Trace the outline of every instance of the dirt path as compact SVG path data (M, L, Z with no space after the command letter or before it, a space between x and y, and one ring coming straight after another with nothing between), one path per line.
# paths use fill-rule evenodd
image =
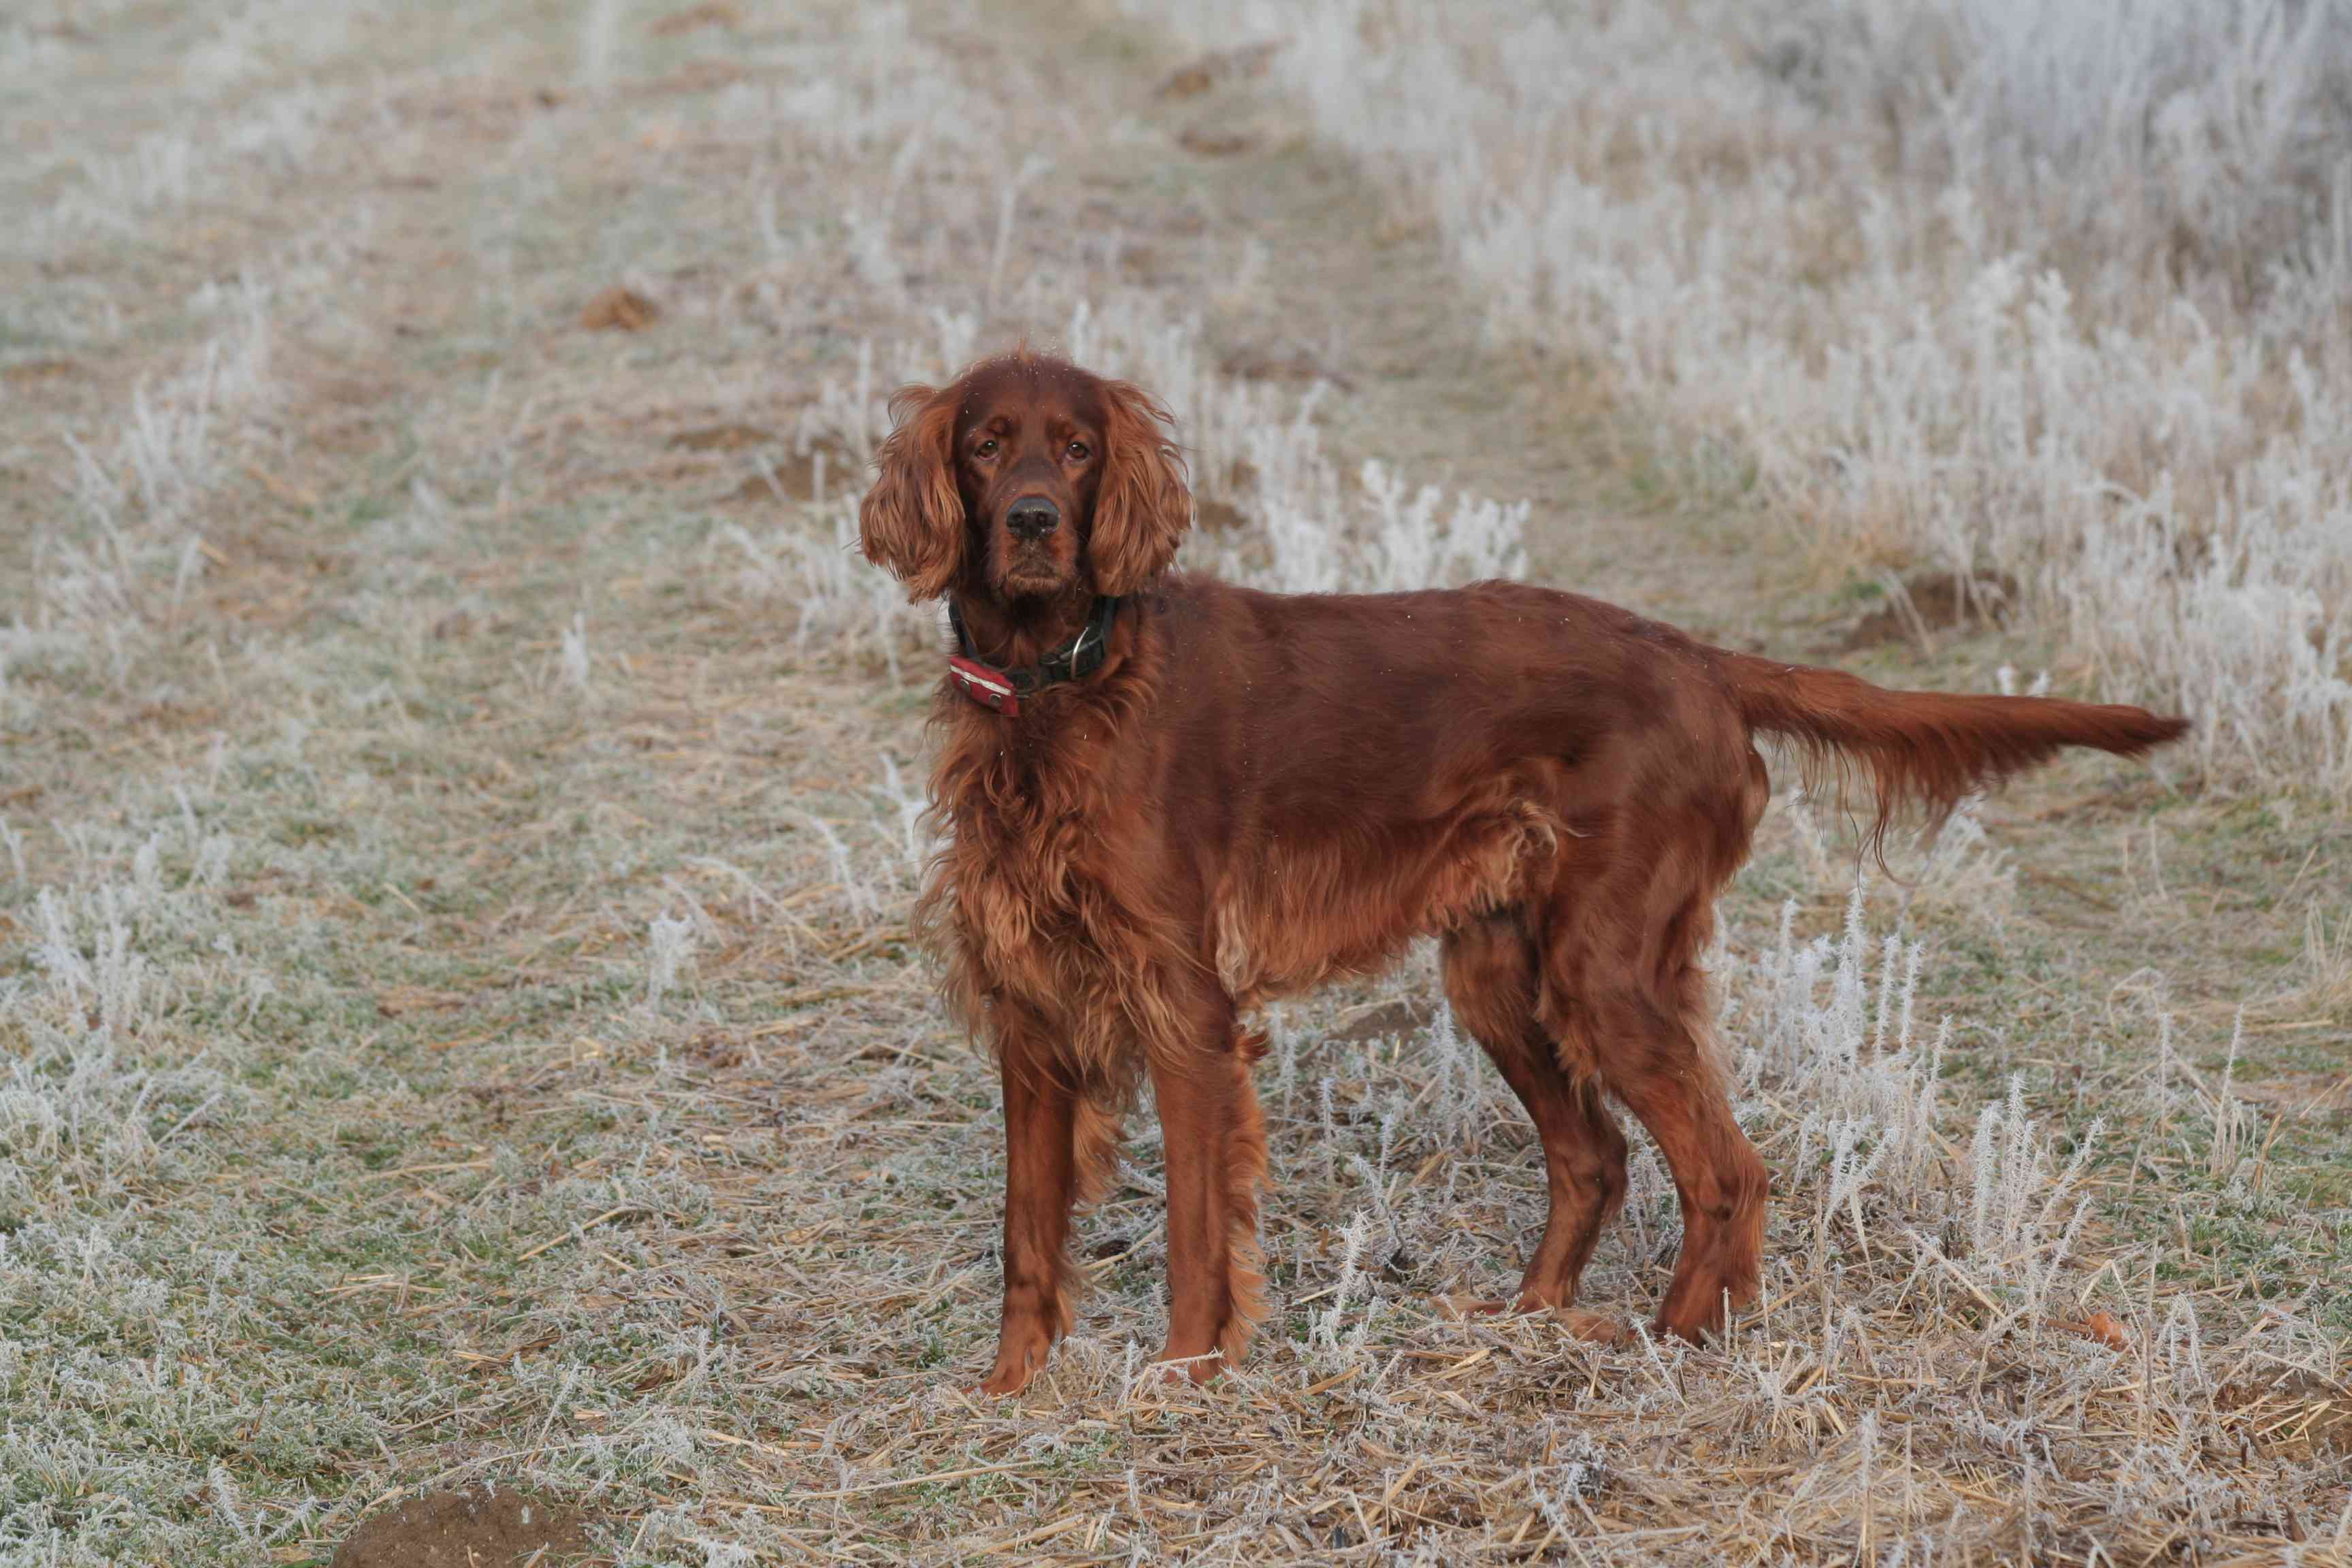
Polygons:
M1413 973L1291 1011L1266 1088L1282 1190L1265 1222L1283 1321L1267 1325L1264 1381L1202 1406L1124 1384L1159 1309L1155 1133L1139 1123L1129 1183L1086 1226L1095 1304L1034 1402L985 1410L956 1395L993 1321L994 1079L940 1016L902 931L926 675L845 572L797 433L814 430L839 496L845 390L1024 330L1050 343L1081 296L1201 320L1214 363L1288 399L1321 379L1327 447L1533 508L1533 573L1749 645L1811 652L1838 606L1742 523L1656 505L1622 429L1572 366L1492 341L1436 246L1242 73L1161 96L1179 61L1117 26L1009 8L595 5L316 19L269 7L173 92L140 93L167 58L227 37L196 10L100 7L5 79L43 157L3 188L27 220L0 258L0 571L24 585L0 682L4 940L28 955L0 970L0 1317L34 1347L0 1369L27 1433L0 1450L0 1489L72 1561L322 1561L369 1508L487 1479L531 1487L583 1510L633 1563L738 1541L777 1557L947 1558L986 1548L1303 1556L1549 1542L1584 1449L1553 1417L1581 1399L1628 1484L1591 1497L1614 1523L1725 1542L1738 1522L1664 1458L1642 1364L1524 1324L1474 1334L1432 1303L1495 1288L1538 1217L1543 1185L1524 1131L1467 1053L1423 1031L1428 976ZM2000 1010L1962 1075L1988 1080L2076 1045L2086 1026L2144 1035L2128 971L2160 959L2203 1007L2192 952L2292 859L2276 831L2198 817L2187 855L2222 891L2128 882L2053 862L1912 910L1958 963L1927 989ZM2079 769L2011 799L1998 832L2109 857L2163 800ZM1782 898L1832 927L1847 868L1780 820L1728 907L1759 949ZM1676 1369L1785 1492L1801 1492L1838 1414L1753 1427L1725 1358ZM1656 1293L1671 1194L1648 1165L1591 1289L1626 1313ZM1985 639L1864 654L1880 673L1971 685L2003 651ZM126 199L121 172L175 153L182 134L200 173ZM1844 1516L1787 1529L1790 1550L1853 1552ZM2228 941L2277 948L2294 916L2265 902ZM1766 1106L1759 1133L1793 1159L1795 1120ZM2229 1247L2209 1237L2183 1270L2219 1279ZM1780 1241L1811 1246L1802 1186ZM2066 1059L2077 1101L2110 1067ZM1347 1346L1372 1324L1386 1370ZM2340 832L2304 865L2334 875Z

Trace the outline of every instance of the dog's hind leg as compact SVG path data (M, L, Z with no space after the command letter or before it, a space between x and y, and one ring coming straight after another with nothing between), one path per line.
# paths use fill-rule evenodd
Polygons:
M1656 1331L1694 1341L1722 1327L1727 1306L1746 1306L1757 1290L1769 1184L1768 1170L1733 1115L1708 1021L1705 978L1696 956L1711 925L1711 910L1703 895L1694 896L1648 931L1622 911L1643 911L1642 886L1582 894L1589 907L1621 911L1619 919L1579 921L1554 941L1545 956L1554 993L1564 996L1561 1038L1571 1061L1587 1062L1654 1137L1676 1184L1685 1237L1672 1280L1655 1320ZM1645 868L1643 887L1657 886Z
M1570 1309L1601 1230L1621 1204L1626 1189L1627 1142L1594 1082L1580 1082L1566 1070L1538 1017L1538 969L1535 945L1522 910L1509 910L1468 921L1445 934L1442 945L1444 986L1457 1020L1477 1040L1527 1110L1541 1139L1549 1184L1549 1213L1541 1238L1528 1258L1515 1307L1518 1311ZM1598 1320L1579 1331L1602 1332Z

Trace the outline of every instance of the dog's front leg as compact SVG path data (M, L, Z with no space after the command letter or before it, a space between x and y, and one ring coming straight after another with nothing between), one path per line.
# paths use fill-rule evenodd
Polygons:
M1030 1020L1008 1021L997 1039L1007 1136L1007 1189L1003 1250L1003 1292L998 1352L993 1369L979 1386L981 1393L1000 1396L1020 1392L1043 1364L1053 1343L1069 1330L1073 1305L1064 1281L1065 1248L1073 1199L1073 1131L1077 1102L1066 1067L1051 1052L1042 1031Z
M1253 1043L1235 1029L1231 1006L1220 998L1217 1023L1184 1048L1151 1052L1150 1069L1164 1138L1168 1206L1170 1323L1162 1361L1195 1382L1207 1382L1241 1354L1264 1308L1257 1226L1257 1190L1266 1168L1264 1126L1250 1072Z

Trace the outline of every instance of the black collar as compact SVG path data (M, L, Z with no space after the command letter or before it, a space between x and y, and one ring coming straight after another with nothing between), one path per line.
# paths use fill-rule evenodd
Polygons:
M1090 617L1071 638L1042 657L1035 666L1001 669L978 658L959 608L950 599L949 612L959 651L949 659L949 674L968 698L1007 717L1018 715L1022 700L1050 685L1085 679L1101 667L1108 655L1108 644L1120 602L1116 596L1097 596Z

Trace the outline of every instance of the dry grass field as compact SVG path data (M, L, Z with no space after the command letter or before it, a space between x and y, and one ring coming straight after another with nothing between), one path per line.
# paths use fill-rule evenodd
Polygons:
M1875 387L1895 406L1986 409L2012 447L1918 423L1874 445L1831 426L1836 323L1883 307L1899 268L1802 300L1780 385L1761 296L1739 295L1706 343L1739 347L1737 388L1621 278L1513 289L1502 197L1420 163L1433 123L1479 147L1517 99L1433 120L1391 54L1369 117L1316 78L1432 25L1423 5L1214 5L1167 18L1009 1L337 5L27 0L0 25L0 1564L819 1562L2352 1563L2352 754L2334 438L2346 300L2215 251L2201 309L2226 343L2299 331L2300 371L2252 355L2194 473L2199 496L2259 500L2242 461L2316 510L2227 535L2268 577L2080 542L2073 485L2145 434L2119 393L2090 434L1969 392L2004 350ZM1051 1368L1017 1400L970 1395L992 1347L1002 1151L993 1070L949 1026L904 927L929 833L919 817L936 628L845 548L888 388L1022 335L1155 385L1182 416L1202 509L1188 563L1288 587L1372 587L1507 572L1618 599L1722 641L1921 686L2137 693L2191 709L2221 739L2140 765L2075 760L1982 805L1864 880L1848 825L1783 766L1758 857L1728 894L1717 976L1742 1121L1775 1173L1766 1298L1719 1345L1588 1344L1539 1318L1463 1320L1448 1303L1500 1291L1543 1214L1541 1158L1516 1103L1443 1014L1430 962L1282 1010L1267 1065L1269 1320L1245 1364L1199 1391L1142 1376L1161 1318L1158 1130L1139 1116L1119 1189L1078 1228L1093 1293ZM1632 254L1643 169L1744 180L1732 143L1657 132L1661 38L1723 7L1645 0L1527 37L1598 77L1631 50L1611 256ZM1707 103L1806 169L1892 188L1935 172L1833 157L1820 116L1846 111L1804 61L1744 44L1710 56ZM1645 1148L1583 1304L1643 1322L1674 1257L1674 1191ZM2085 323L2112 309L2169 375L2150 264L2075 279ZM2138 242L2070 208L2046 219L2052 264ZM2043 351L2122 342L2042 313ZM2273 18L2323 78L2332 58L2297 31L2320 0ZM1984 479L2012 448L2048 459L2013 489ZM1679 320L1727 296L1690 262ZM2288 217L2260 205L2232 235L2268 246Z

